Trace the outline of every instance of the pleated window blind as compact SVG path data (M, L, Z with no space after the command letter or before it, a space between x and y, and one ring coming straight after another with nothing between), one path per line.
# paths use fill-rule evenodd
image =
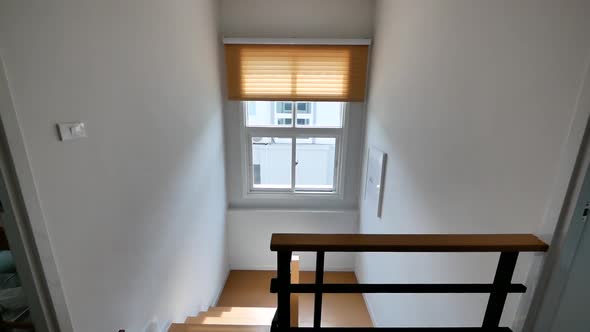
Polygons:
M364 101L365 94L368 46L318 45L264 45L242 44L227 44L225 50L228 98L232 100L309 101Z

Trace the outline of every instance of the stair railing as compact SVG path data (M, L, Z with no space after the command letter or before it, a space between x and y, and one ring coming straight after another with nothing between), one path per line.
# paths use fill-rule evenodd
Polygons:
M352 328L348 327L321 327L322 305L322 294L327 293L489 293L490 295L481 327L447 327L419 328L384 327L376 329L390 331L421 331L502 332L510 332L511 328L499 326L508 293L525 293L527 288L522 284L515 284L511 281L519 253L524 252L543 252L548 250L548 245L533 235L529 234L504 234L416 235L322 234L272 234L271 250L277 252L277 277L271 281L271 292L277 293L277 310L271 326L271 332L290 331L319 331L323 330L340 331L366 331L369 327ZM489 284L323 284L325 252L453 252L457 253L474 252L499 252L500 256L493 282ZM315 294L313 327L290 327L290 294L311 293ZM291 256L293 252L316 252L316 267L315 284L291 284L290 273Z

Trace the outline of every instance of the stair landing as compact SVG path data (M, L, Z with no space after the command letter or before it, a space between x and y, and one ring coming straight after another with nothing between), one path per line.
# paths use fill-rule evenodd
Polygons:
M217 305L225 307L276 307L276 295L269 292L271 279L276 277L276 271L251 271L236 270L231 271ZM329 327L372 327L373 325L362 294L323 294L322 326ZM313 327L313 294L299 294L299 327ZM324 272L324 283L358 283L354 272ZM315 271L301 271L299 283L315 283Z
M172 324L168 332L269 332L271 323L276 310L276 294L270 293L270 280L276 276L276 271L231 271L217 306L195 316L187 318L184 324ZM361 294L323 294L322 327L372 327L373 325L363 298ZM313 327L313 294L299 294L299 327ZM357 283L356 277L353 272L324 272L324 283ZM315 272L300 272L299 283L313 283L315 279Z

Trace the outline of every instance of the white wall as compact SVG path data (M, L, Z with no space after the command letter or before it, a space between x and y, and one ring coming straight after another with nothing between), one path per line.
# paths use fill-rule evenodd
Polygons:
M308 38L370 38L372 34L374 0L368 0L264 0L221 0L221 25L224 36L229 37L258 37L281 38L291 37Z
M143 331L150 320L155 319L159 330L170 321L178 321L212 303L227 274L224 167L217 17L216 1L59 1L2 1L0 5L0 49L19 122L23 133L44 216L72 321L73 331L98 332L125 329L130 332ZM86 121L89 138L65 143L57 141L55 122Z
M536 232L543 218L557 169L561 145L569 129L589 47L590 13L589 3L583 0L551 1L547 0L499 1L407 1L378 1L367 120L367 146L376 146L389 154L384 197L383 219L379 220L361 203L361 233L481 233ZM492 280L498 255L490 254L365 254L358 259L357 273L361 282L488 282ZM368 295L368 303L376 324L395 326L480 325L487 298L482 295L410 295ZM522 254L514 281L524 281L530 264L531 254ZM510 296L502 321L506 325L512 324L519 296Z
M323 211L276 210L240 209L230 209L227 216L228 222L229 255L230 267L234 270L252 269L257 270L276 270L276 253L270 251L271 233L358 233L358 214L357 210ZM326 253L325 265L326 271L353 271L355 262L354 255L347 253ZM300 257L300 269L305 270L315 270L315 253L300 253L296 252Z

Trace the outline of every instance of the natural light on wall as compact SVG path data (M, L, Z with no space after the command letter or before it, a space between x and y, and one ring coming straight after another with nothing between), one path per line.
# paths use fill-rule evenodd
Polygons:
M245 44L230 44L225 46L226 67L227 73L228 97L232 100L265 100L278 101L282 100L295 101L305 100L310 101L364 101L368 46L362 45L267 45Z

